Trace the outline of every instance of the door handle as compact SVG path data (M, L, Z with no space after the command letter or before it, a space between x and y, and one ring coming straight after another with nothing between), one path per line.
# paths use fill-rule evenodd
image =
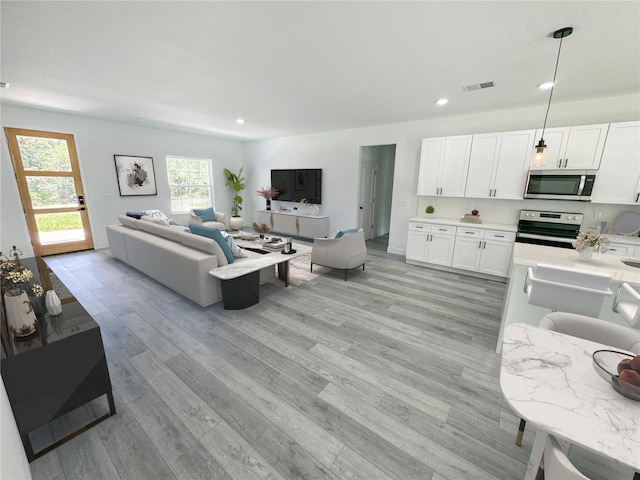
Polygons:
M361 206L358 208L361 210L363 210L363 207Z

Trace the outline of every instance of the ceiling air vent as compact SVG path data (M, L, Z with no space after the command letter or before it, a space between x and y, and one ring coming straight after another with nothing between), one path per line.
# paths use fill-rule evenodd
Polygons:
M491 81L489 82L485 82L477 84L473 84L465 86L462 87L465 92L494 87L495 86L495 82Z

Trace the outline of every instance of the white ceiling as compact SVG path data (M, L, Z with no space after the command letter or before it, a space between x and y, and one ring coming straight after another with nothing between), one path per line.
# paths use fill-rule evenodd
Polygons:
M209 134L236 139L257 139L338 130L540 104L542 120L549 92L539 91L535 85L552 78L559 42L549 36L556 29L573 25L574 33L563 41L554 102L640 93L640 1L517 1L259 2L169 1L113 2L4 1L0 2L2 50L0 80L12 86L0 91L3 104L22 105L123 122ZM461 86L494 80L495 88L464 92ZM433 103L440 97L448 97L451 103L441 108ZM234 122L239 116L247 120L243 126Z

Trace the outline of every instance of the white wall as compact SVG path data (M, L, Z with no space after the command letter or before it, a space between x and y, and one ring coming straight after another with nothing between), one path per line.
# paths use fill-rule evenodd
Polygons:
M330 232L354 225L357 217L357 185L360 147L370 145L396 144L396 154L389 252L405 254L408 219L423 211L429 199L416 196L421 139L430 137L541 128L546 106L514 109L430 120L266 140L246 143L244 147L244 162L250 191L270 184L269 173L272 168L323 168L323 202L320 213L330 216ZM640 94L588 100L569 103L554 102L549 113L548 127L630 121L640 119ZM575 202L544 202L491 200L481 201L473 200L488 222L515 224L520 208L542 208L550 210L585 211L589 214L596 207ZM438 198L438 212L451 218L458 218L468 211L469 200ZM623 206L602 206L603 218L613 220L617 212L631 209ZM263 208L262 202L248 204L245 210L247 218L257 208ZM256 195L248 195L244 202L257 200Z
M232 194L229 189L225 189L223 167L236 172L242 164L242 146L240 142L111 122L38 110L3 105L2 110L2 126L69 133L73 134L76 143L95 248L108 247L105 226L117 222L117 216L126 212L158 208L171 217L169 193L165 161L165 155L187 156L212 159L214 179L214 204L217 210L224 211L229 219ZM0 250L6 252L15 244L27 255L33 254L13 172L6 141L3 133L0 190L2 200L0 223ZM119 197L113 154L153 156L158 196ZM174 216L177 222L187 224L188 216Z

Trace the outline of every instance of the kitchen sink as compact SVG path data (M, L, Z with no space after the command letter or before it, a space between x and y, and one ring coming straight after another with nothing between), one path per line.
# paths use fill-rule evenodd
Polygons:
M640 259L624 259L620 261L628 266L636 268L640 268Z

